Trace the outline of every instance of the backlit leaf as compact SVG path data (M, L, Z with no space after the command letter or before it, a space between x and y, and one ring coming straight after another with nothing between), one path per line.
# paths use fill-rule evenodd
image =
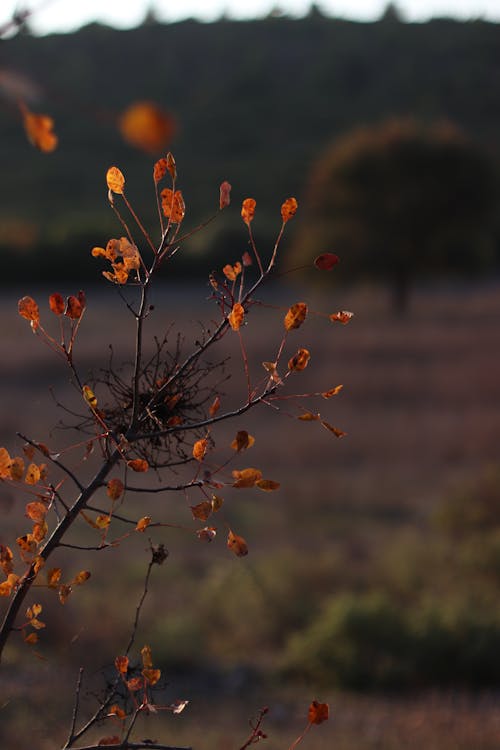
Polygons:
M114 704L109 708L107 716L109 717L114 716L122 720L126 718L126 714L124 710L119 706L116 704Z
M350 322L354 314L354 313L347 311L343 310L337 312L330 315L329 318L332 322L338 322L344 325Z
M127 656L119 656L115 658L115 667L120 674L126 674L129 666L129 660Z
M99 514L95 519L94 523L95 523L96 528L103 530L104 529L108 528L108 527L110 523L111 519L109 515Z
M185 205L181 190L173 191L169 188L164 188L160 193L162 209L165 216L170 219L171 223L176 224L181 223L185 215Z
M337 438L341 438L345 436L347 433L342 430L338 428L333 426L327 422L326 421L322 421L321 423L323 427L333 433Z
M308 716L308 720L310 724L320 724L329 719L329 707L327 703L320 703L315 700L309 705Z
M342 384L339 385L321 394L324 399L328 399L336 395L342 390L343 386Z
M284 326L287 331L298 329L302 325L306 318L308 309L307 304L303 302L298 302L291 306L285 316L284 321Z
M316 257L314 264L317 269L329 271L333 269L335 265L339 264L339 258L336 254L330 253L324 253Z
M139 532L143 532L150 524L152 519L148 516L144 516L138 521L136 525L135 530Z
M38 305L33 298L26 296L19 300L18 305L18 313L24 318L30 321L34 331L37 327L38 329L40 318Z
M80 318L83 312L83 308L81 302L77 296L72 295L67 298L64 314L72 320L76 320Z
M113 502L118 500L122 495L124 491L124 486L122 481L118 478L114 478L109 480L107 484L107 495Z
M301 371L305 369L310 359L310 354L308 350L304 348L300 348L293 357L289 360L288 365L288 369L291 371Z
M54 123L53 119L49 116L44 114L38 114L32 113L23 102L21 108L24 126L28 138L32 144L42 152L51 152L57 147L58 139L56 135L53 131Z
M230 314L228 316L228 320L231 327L233 331L238 331L243 323L244 319L244 307L239 303L235 303Z
M25 479L25 483L30 485L34 485L38 483L40 479L40 468L36 464L32 463L28 466L26 473Z
M155 685L159 680L161 676L161 669L146 668L141 671L143 675L147 681L151 686Z
M11 550L8 546L0 544L0 566L6 576L13 571L13 563L12 565L13 558L13 554Z
M33 553L36 549L36 540L32 534L26 534L21 536L16 539L16 542L20 548L23 553Z
M263 491L270 492L278 490L281 486L279 482L271 480L265 479L261 479L256 482L256 486Z
M254 218L256 205L256 201L252 198L246 198L242 204L241 215L245 223L246 223L249 227Z
M153 666L152 653L150 645L144 645L141 651L142 664L144 668L150 668Z
M94 393L90 387L85 384L82 388L82 392L84 399L90 408L94 411L97 407L97 399Z
M221 210L230 205L230 199L231 185L228 181L223 181L220 186L220 210Z
M81 571L74 577L72 581L72 585L82 585L90 578L91 574L89 571L88 571L82 570L84 571Z
M246 542L244 538L240 536L235 534L229 529L227 541L227 545L228 549L234 553L238 557L244 556L248 554L248 547Z
M238 260L234 265L228 264L224 266L223 271L224 275L231 281L235 281L240 273L242 272L242 265Z
M135 102L125 110L119 119L119 129L124 140L130 144L149 153L158 153L165 149L172 139L176 129L176 124L174 118L154 103L149 101Z
M214 494L212 495L211 504L212 510L214 513L218 511L222 506L224 502L223 498Z
M47 506L43 503L38 501L34 501L27 504L25 510L26 516L35 522L39 523L43 522L48 511Z
M206 438L196 441L193 447L192 454L195 459L200 462L204 459L207 450L208 440Z
M111 166L107 171L106 175L106 179L107 185L110 191L117 194L123 194L124 190L125 183L125 179L123 173L115 166Z
M288 222L295 214L299 205L297 201L294 197L290 197L284 202L281 207L281 213L282 219L284 223Z
M237 432L235 439L232 441L231 446L232 449L238 452L245 450L253 446L255 442L255 438L246 431L242 430Z
M235 481L232 486L236 488L252 488L258 481L262 479L262 473L260 470L253 468L247 468L242 470L233 470L232 475Z
M127 461L127 466L135 472L139 473L143 473L148 471L149 467L147 460L138 458Z
M134 677L129 680L126 682L128 688L131 692L135 692L144 688L144 679L141 677Z
M49 296L49 306L51 310L55 315L59 316L64 314L65 306L64 299L62 295L58 293L54 293Z

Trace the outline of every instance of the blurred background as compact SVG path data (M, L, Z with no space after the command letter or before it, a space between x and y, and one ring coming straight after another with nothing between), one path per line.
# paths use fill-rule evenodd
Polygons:
M295 195L300 207L283 243L278 280L263 301L285 309L300 297L314 310L355 312L348 326L308 320L300 343L312 351L313 381L325 390L343 383L341 394L322 406L322 415L347 433L341 441L310 423L291 423L262 411L238 426L257 436L252 461L282 485L280 492L255 498L232 494L229 520L251 545L248 559L230 558L223 544L202 547L171 530L162 536L171 553L145 610L143 632L169 681L166 690L193 701L191 715L171 727L172 741L225 750L243 743L246 719L262 704L273 701L269 748L287 747L311 698L328 699L335 708L335 721L308 739L309 747L363 748L497 749L500 735L500 461L500 94L500 9L497 4L363 4L277 5L252 11L234 6L172 9L159 4L128 3L127 13L79 17L75 4L62 0L35 7L13 5L0 16L0 136L2 145L0 195L1 320L0 443L16 453L16 429L42 440L65 441L65 433L51 430L60 417L48 389L69 400L64 369L30 334L16 310L17 298L87 290L89 310L80 335L79 365L83 373L106 365L109 343L127 357L127 317L89 250L123 233L108 205L105 172L114 163L126 174L128 198L153 233L158 232L151 165L169 150L174 153L186 206L185 228L193 228L217 210L221 181L232 182L232 206L186 244L169 268L156 299L155 333L171 324L188 331L210 315L208 274L240 259L249 243L238 209L247 195L258 200L253 231L264 258L272 251L284 198ZM43 750L62 737L77 668L85 660L95 680L127 641L132 613L123 611L123 600L137 601L148 557L142 537L92 562L92 581L62 609L47 598L47 628L39 658L26 661L26 646L11 651L9 700L2 708L6 739L19 738L28 700ZM280 336L281 312L263 307L244 332L250 363L268 360ZM25 531L24 503L1 488L0 544ZM58 141L42 152L29 144L27 114L50 115ZM48 717L44 707L47 678L60 683L60 712ZM319 274L311 263L322 252L335 252L342 260L331 273ZM183 498L168 498L170 521L187 524L192 520ZM75 555L69 564L77 570L86 557Z

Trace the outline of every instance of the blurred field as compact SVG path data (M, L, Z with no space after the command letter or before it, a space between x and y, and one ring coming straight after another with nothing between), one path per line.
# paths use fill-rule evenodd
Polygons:
M280 416L261 410L214 434L223 448L238 429L249 429L257 441L244 461L283 483L278 493L238 494L226 497L226 522L247 539L251 554L242 561L228 555L222 537L213 545L201 546L180 531L165 529L153 539L165 541L171 555L164 567L155 571L152 594L145 608L138 646L150 642L168 678L170 698L193 698L186 715L144 727L145 737L165 733L169 740L208 750L232 750L244 743L247 720L264 704L274 702L269 724L269 750L287 747L301 730L308 703L314 697L331 700L334 721L312 730L303 747L351 750L404 748L494 750L500 742L499 678L486 680L489 689L472 692L464 681L415 685L401 697L388 688L371 695L347 693L334 680L301 671L294 655L294 638L303 637L327 601L341 594L388 593L409 619L429 597L434 607L467 609L473 595L480 596L481 614L498 614L497 592L500 574L498 559L477 562L478 549L489 549L482 536L457 543L451 534L437 531L434 515L462 488L477 485L491 467L497 467L500 438L500 283L418 288L407 320L393 319L379 289L341 290L305 297L290 287L265 291L266 308L253 310L245 337L251 371L260 378L262 360L272 360L280 339L284 310L300 297L318 311L352 310L356 315L348 326L334 326L325 318L311 316L289 345L307 347L312 353L309 369L297 376L304 391L314 382L321 391L342 383L345 388L333 399L306 405L349 434L340 441L316 423L297 422L291 403L284 401ZM125 645L148 559L146 538L140 537L114 551L98 552L91 561L92 579L63 609L46 598L47 631L38 650L48 661L31 660L16 646L7 654L8 682L1 687L2 725L0 732L8 742L39 733L41 750L65 734L77 668L84 661L93 680ZM58 398L80 409L79 394L67 390L64 366L30 333L28 324L16 315L17 297L29 292L42 303L46 290L27 289L5 293L2 303L0 394L2 409L0 443L16 452L15 430L57 446L70 438L65 430L46 437L58 419L47 388L53 387ZM114 296L88 289L89 307L76 354L82 372L106 363L108 344L126 353L129 321ZM208 288L179 287L159 290L151 325L157 332L174 322L192 335L215 314L203 300ZM178 496L133 499L137 514L192 526L186 499ZM1 544L24 530L22 499L13 500L2 487ZM225 349L234 358L233 377L227 387L229 401L246 384L234 336ZM63 716L45 716L46 683L57 684ZM60 557L75 573L83 563L83 554ZM27 700L34 718L27 734L21 722ZM25 674L34 690L26 696Z

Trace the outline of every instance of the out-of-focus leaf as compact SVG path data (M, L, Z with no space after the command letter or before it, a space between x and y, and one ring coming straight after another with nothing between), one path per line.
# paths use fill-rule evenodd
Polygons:
M125 110L119 119L119 129L124 140L136 147L148 153L158 153L165 149L172 139L176 129L176 123L173 116L163 110L153 102L147 101L143 101L134 103Z
M336 254L330 253L324 253L316 257L314 264L318 270L323 270L330 271L339 263L340 259Z
M53 132L54 124L53 118L45 114L37 114L30 111L24 103L20 104L25 131L31 143L42 152L52 152L57 147L58 139L55 133Z
M256 486L263 491L270 492L278 490L281 486L279 482L273 480L265 479L261 479L256 482Z
M320 724L329 719L329 707L327 703L320 703L315 700L309 705L308 715L308 719L310 724Z
M236 556L240 557L248 555L248 547L246 542L244 538L240 536L233 533L232 530L229 530L228 535L227 542L227 546L229 550L233 552Z

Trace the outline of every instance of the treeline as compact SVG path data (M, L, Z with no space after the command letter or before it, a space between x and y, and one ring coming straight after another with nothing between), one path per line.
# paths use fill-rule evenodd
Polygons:
M234 203L250 195L257 199L255 231L268 241L280 223L279 208L284 197L295 194L300 204L311 169L331 140L360 124L378 123L390 116L412 116L427 123L444 119L454 122L496 159L500 135L500 105L496 83L500 78L500 25L478 21L465 23L442 19L423 24L403 24L389 15L377 23L357 23L325 17L315 10L302 20L276 16L249 22L222 20L208 25L192 20L171 24L148 23L132 31L119 31L94 24L74 34L36 38L23 33L0 45L1 87L4 93L0 116L0 136L3 144L0 189L0 250L13 272L52 277L56 269L61 275L70 258L73 276L77 263L83 275L96 268L88 259L89 248L120 232L108 207L104 177L108 165L117 164L126 172L129 198L147 222L155 221L154 193L142 190L155 158L124 144L116 126L117 116L134 101L151 100L172 113L178 122L177 132L170 146L176 158L187 208L186 223L191 227L211 214L218 204L218 184L227 178L233 185ZM53 154L39 154L26 142L18 107L5 82L5 73L23 77L31 108L53 115L61 145ZM184 271L205 273L234 246L235 260L245 249L245 233L239 233L238 211L213 226L200 247L194 238L190 250L200 262L184 262Z

